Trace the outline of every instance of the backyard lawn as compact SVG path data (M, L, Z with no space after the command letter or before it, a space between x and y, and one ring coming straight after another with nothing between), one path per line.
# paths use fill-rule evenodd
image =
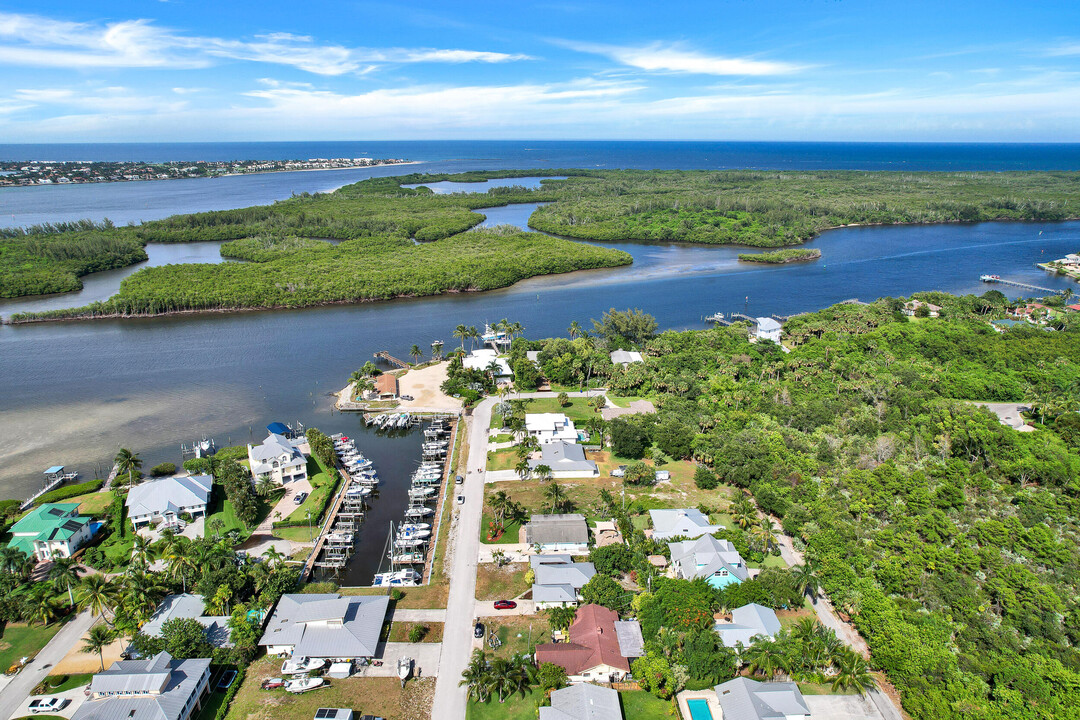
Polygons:
M517 597L528 590L529 586L525 582L525 574L528 568L528 563L510 563L499 568L493 563L483 563L478 565L475 596L479 600L487 600L512 599Z
M523 697L514 694L503 703L498 702L498 697L491 698L485 703L469 702L467 706L466 720L536 720L538 707L545 694L538 688L534 688Z
M113 500L113 496L112 492L93 492L77 496L64 501L66 503L79 503L79 513L83 515L88 515L99 518L104 516L109 506Z
M0 635L0 671L5 671L13 665L22 657L33 657L49 642L62 626L61 622L55 622L45 627L36 624L32 627L22 623L7 624Z
M205 526L207 535L216 533L225 534L233 530L237 531L246 537L248 533L247 528L238 518L230 501L225 498L224 488L215 485L215 490L211 497L210 507ZM217 522L221 522L221 527L217 528Z
M673 714L671 701L663 700L645 691L624 691L619 693L622 705L624 718L636 720L668 720L672 717L678 717L677 713Z
M589 398L581 397L571 397L566 407L561 406L556 398L540 398L532 399L527 406L526 410L527 414L556 413L564 414L577 425L584 425L590 418L597 418L601 415L588 405Z
M487 457L487 471L510 470L514 470L519 461L516 449L511 448L501 450L488 452Z
M444 628L444 624L440 622L392 622L388 642L410 642L409 638L409 634L413 626L419 625L424 626L428 629L420 642L429 643L438 643L442 642Z
M259 687L263 679L280 675L281 660L277 658L263 658L249 667L243 684L237 693L226 716L227 720L244 720L273 717L302 719L314 717L317 709L323 707L351 708L357 718L362 714L371 714L391 720L408 720L430 716L434 685L434 678L410 680L403 689L395 677L332 679L329 686L299 695L291 695L280 689L265 691Z

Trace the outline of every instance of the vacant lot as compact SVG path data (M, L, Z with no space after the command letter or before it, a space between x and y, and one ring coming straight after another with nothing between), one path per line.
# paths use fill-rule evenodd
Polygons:
M476 600L487 600L514 599L530 588L525 582L525 573L528 568L528 563L512 563L499 567L492 563L482 563L477 567Z
M24 623L16 623L4 625L0 639L0 671L5 671L22 657L32 657L44 647L61 628L61 622L55 622L45 627L39 625L29 626Z

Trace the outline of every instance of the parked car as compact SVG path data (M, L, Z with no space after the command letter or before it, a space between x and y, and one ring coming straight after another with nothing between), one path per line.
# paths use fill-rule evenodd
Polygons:
M624 477L626 471L628 467L627 465L620 465L615 469L611 471L611 477Z
M464 480L463 476L459 475L455 475L455 484L459 485L463 484Z
M480 639L484 637L485 631L485 627L483 623L477 622L474 627L474 638Z
M218 681L216 686L218 691L223 691L229 688L235 680L238 674L236 670L227 670Z
M509 610L517 608L517 602L510 600L498 600L494 602L494 609L499 610Z
M296 494L293 500L294 505L300 505L306 500L309 495L309 492L300 492Z
M39 698L32 700L29 705L29 710L32 714L51 713L61 710L69 704L71 700L52 696Z
M465 496L463 495L458 495L456 499L458 505L459 504L464 504L465 500Z

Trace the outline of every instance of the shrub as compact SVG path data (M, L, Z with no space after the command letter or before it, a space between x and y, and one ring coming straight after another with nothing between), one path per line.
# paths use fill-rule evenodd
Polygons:
M211 462L209 458L199 457L201 458L193 458L183 462L183 468L193 474L209 474L211 471Z
M155 477L162 477L171 475L176 472L176 465L170 462L166 462L154 466L151 470L151 475Z
M96 491L103 485L104 481L97 479L73 485L61 487L43 495L36 500L34 504L39 505L52 502L57 502L74 497Z
M712 471L703 465L698 465L694 474L694 481L697 488L705 490L715 489L719 483L718 479Z
M408 633L408 638L410 643L420 643L427 634L429 629L426 625L420 624L416 624L411 627Z

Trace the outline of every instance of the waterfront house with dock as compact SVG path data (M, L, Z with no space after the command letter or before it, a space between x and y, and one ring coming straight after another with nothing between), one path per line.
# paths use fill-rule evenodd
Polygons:
M355 596L343 597L337 594L286 594L281 597L270 618L259 644L270 655L336 660L348 659L358 661L375 656L390 601L388 596Z
M756 340L768 340L780 345L781 339L782 327L780 323L771 317L758 317L756 320L756 326L754 334Z
M251 472L256 482L264 476L268 476L277 484L282 485L307 479L306 467L307 463L305 456L288 438L283 435L271 432L261 445L248 445L248 456Z
M9 531L12 537L8 545L39 561L48 561L58 557L70 557L92 536L91 517L78 515L79 503L47 503L31 510L28 514L13 525Z
M128 516L135 528L162 523L169 525L176 523L180 515L185 514L195 517L205 515L212 491L213 479L210 474L171 477L152 480L135 486L130 489L125 503L128 509Z

